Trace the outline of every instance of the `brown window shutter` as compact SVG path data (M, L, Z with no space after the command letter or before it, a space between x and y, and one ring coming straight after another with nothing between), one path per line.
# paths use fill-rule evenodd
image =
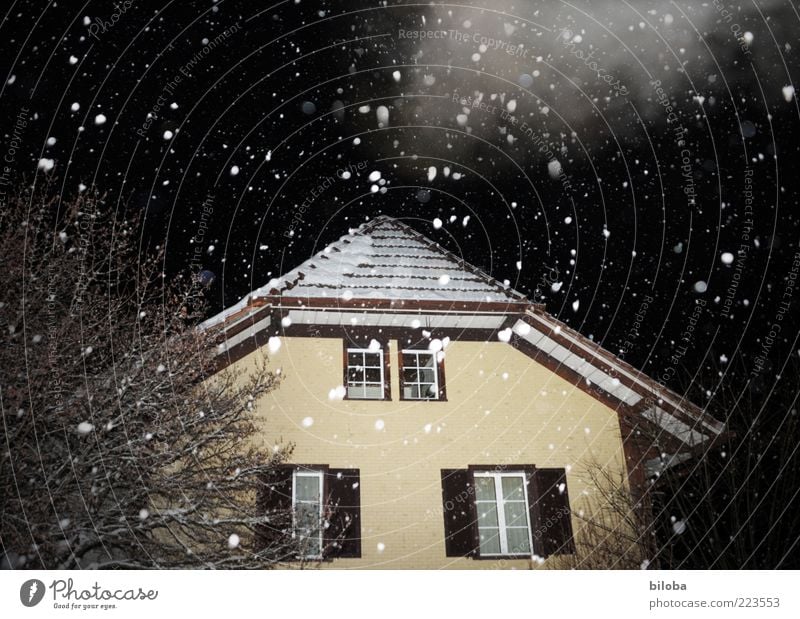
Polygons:
M360 498L360 469L333 469L328 470L326 478L327 496L326 516L327 524L325 535L324 553L327 558L361 558L360 511L361 507Z
M533 529L534 549L543 557L556 554L570 554L575 552L571 521L571 513L566 483L566 471L562 468L550 468L542 469L536 468L534 472L534 494L529 496L535 497L532 512L537 514Z
M265 522L257 526L255 533L256 547L258 551L270 548L274 550L291 546L292 510L292 481L294 466L280 466L262 476L257 491L257 513L265 518Z
M477 555L478 541L477 524L474 505L474 492L473 477L471 471L464 469L443 469L441 473L442 481L443 505L446 556L453 557L462 556L473 557Z

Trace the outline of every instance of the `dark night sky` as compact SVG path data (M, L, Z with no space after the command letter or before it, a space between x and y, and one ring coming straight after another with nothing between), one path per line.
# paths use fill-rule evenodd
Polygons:
M681 359L690 374L704 366L753 368L784 300L789 302L781 330L755 380L770 381L790 356L797 356L798 293L783 297L798 250L798 103L791 88L798 76L800 18L789 2L740 3L580 2L569 7L557 2L465 2L458 6L404 2L253 2L197 2L60 3L16 2L5 15L0 40L4 71L2 131L6 145L17 143L9 175L39 182L51 176L66 198L76 195L81 184L106 192L108 208L144 212L143 241L165 244L171 273L190 263L206 203L208 231L202 239L202 266L216 275L208 290L214 311L222 308L378 213L398 217L531 297L543 276L558 268L560 290L543 289L549 311L618 354L645 295L653 298L638 335L623 357L656 376L678 348L687 323L701 299L696 334ZM690 395L702 406L717 383L697 382ZM406 32L445 30L444 38L419 40ZM311 193L327 176L334 179L317 198ZM388 122L380 122L380 105L388 110ZM16 121L27 108L27 127ZM336 175L353 165L350 179Z

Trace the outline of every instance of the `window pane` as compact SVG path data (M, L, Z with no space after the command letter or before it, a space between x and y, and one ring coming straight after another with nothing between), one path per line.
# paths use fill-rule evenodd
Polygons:
M500 548L499 529L479 529L480 542L479 547L481 554L500 553L501 547Z
M382 367L381 353L364 353L364 365L367 367Z
M377 368L367 368L365 371L365 378L366 382L371 383L381 383L381 369Z
M435 383L435 374L433 369L424 368L419 370L419 382L428 383Z
M475 482L476 500L487 500L496 501L495 488L495 482L493 477L483 477L475 476Z
M503 477L502 482L503 498L506 500L511 500L524 501L523 481L521 477Z
M431 398L437 398L438 396L437 391L434 385L430 385L428 386L423 388L424 392L424 397Z
M417 358L415 354L403 353L402 358L403 366L409 368L413 368L417 366Z
M364 369L356 369L352 368L348 370L348 383L359 383L364 381Z
M363 364L363 357L362 353L354 353L350 352L348 355L348 366L358 366Z
M378 385L376 386L366 386L363 391L364 395L360 397L372 399L383 399L383 385Z
M408 399L419 399L419 390L418 386L414 385L405 385L403 391L404 397Z
M507 528L506 532L508 548L508 554L526 554L530 553L530 545L527 526L524 528Z
M319 478L315 476L297 475L295 477L295 498L299 501L312 501L319 503L320 499Z
M527 505L523 502L506 502L504 505L504 512L507 526L527 526L527 518L526 514L527 510Z
M494 528L498 527L498 523L497 512L495 503L476 503L476 509L478 516L478 521L479 529L486 527L490 527Z
M319 557L321 553L321 548L319 535L315 533L315 534L306 538L301 545L301 554L306 557Z
M347 390L347 394L349 398L362 399L366 397L364 387L360 385L356 386L348 386Z
M296 528L298 532L304 535L308 535L317 531L319 527L319 505L308 503L297 503L295 507Z
M403 380L405 383L418 382L417 377L417 371L414 369L409 369L404 367L403 372Z
M419 356L419 367L425 367L434 368L435 364L434 354L425 354Z

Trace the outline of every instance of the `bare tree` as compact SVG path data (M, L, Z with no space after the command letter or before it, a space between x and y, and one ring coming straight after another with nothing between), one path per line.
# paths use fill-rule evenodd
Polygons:
M655 559L661 567L707 569L795 569L800 567L800 422L797 411L799 364L796 354L786 353L784 365L769 372L753 372L740 357L729 366L707 365L694 377L684 379L691 397L699 402L708 397L709 386L715 386L707 409L718 419L726 421L728 436L685 464L665 469L654 482L652 493L654 520L659 541Z
M691 457L677 464L658 429L645 423L637 426L638 439L665 455L660 468L652 466L651 477L637 495L632 495L625 474L616 475L594 462L585 464L595 493L588 498L586 511L576 514L576 554L567 561L573 568L632 569L655 567L662 569L760 569L797 568L800 562L800 420L797 413L799 363L792 356L775 376L755 374L740 363L734 368L706 367L693 377L683 376L686 389L697 402L708 395L705 385L718 385L707 408L714 417L725 421L727 431L723 439L705 445Z
M0 557L13 567L53 568L118 567L144 568L215 567L264 568L295 557L298 551L291 535L263 536L264 530L286 531L291 525L291 513L267 513L257 508L257 497L291 449L259 446L251 410L260 397L278 386L279 378L262 366L245 378L230 370L216 372L212 335L194 328L203 306L201 291L190 276L165 279L160 252L138 252L135 222L113 217L99 195L89 192L64 201L47 189L23 188L0 215L0 262L2 269L0 313L0 405L2 409L2 457L0 461Z
M648 567L653 552L654 538L651 515L648 509L648 498L646 493L637 499L633 498L627 476L622 470L607 468L593 460L584 464L591 491L583 504L583 508L572 513L576 524L575 537L575 553L563 556L560 565L565 568L580 569L643 569Z

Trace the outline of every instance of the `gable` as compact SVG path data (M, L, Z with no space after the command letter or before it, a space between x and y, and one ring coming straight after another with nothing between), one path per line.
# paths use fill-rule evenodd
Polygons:
M202 328L216 330L222 365L235 361L275 337L322 337L368 339L378 331L385 337L422 342L438 339L499 342L517 349L614 410L631 438L639 427L655 430L672 463L676 454L688 454L724 436L724 425L678 394L618 358L547 313L543 307L529 302L524 296L464 262L404 224L382 216L341 238L295 269L250 294L238 304L203 323ZM662 464L659 452L635 454L654 473Z

